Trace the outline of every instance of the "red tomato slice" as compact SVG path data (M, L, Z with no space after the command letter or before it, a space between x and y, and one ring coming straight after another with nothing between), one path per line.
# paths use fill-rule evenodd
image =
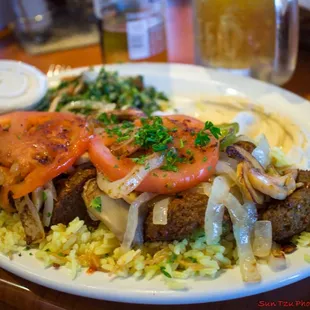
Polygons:
M87 150L89 142L90 134L85 120L70 113L32 112L16 112L0 116L0 139L1 143L0 154L0 180L2 184L0 195L0 203L3 208L8 208L9 204L8 197L8 193L11 192L14 199L19 198L31 192L62 173L67 171L70 166Z
M173 142L171 146L177 148L179 156L190 156L187 154L192 154L194 160L191 162L177 164L178 171L176 172L157 169L150 172L137 189L142 192L153 192L162 194L173 193L188 189L195 186L201 182L208 180L213 175L219 155L219 143L214 137L210 135L211 140L208 146L201 148L195 146L195 137L196 133L204 128L204 123L194 118L182 115L174 115L163 117L163 123L168 129L177 128L177 131L173 132ZM123 158L119 159L113 155L106 145L107 140L103 136L96 135L91 140L89 151L90 159L98 169L112 181L120 179L127 175L133 168L136 164L129 158ZM141 122L136 120L135 125L139 127ZM185 145L182 147L181 139Z

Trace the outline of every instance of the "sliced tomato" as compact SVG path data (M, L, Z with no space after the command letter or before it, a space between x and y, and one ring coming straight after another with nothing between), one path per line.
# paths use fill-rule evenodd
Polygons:
M177 168L176 172L158 169L151 171L147 177L142 182L136 190L143 192L153 192L162 194L173 193L188 189L195 186L201 182L208 180L214 173L215 168L219 155L219 143L214 137L210 135L211 140L208 146L201 148L195 146L195 137L198 131L204 129L204 123L194 118L182 115L174 115L163 117L163 125L170 129L174 129L173 136L173 143L169 146L176 148L180 156L189 157L190 154L194 160L188 162L176 164ZM103 135L95 135L91 140L89 151L90 159L94 164L109 180L114 181L124 177L134 168L135 164L130 158L118 158L113 155L108 147L110 143ZM134 122L137 127L141 126L140 121Z
M70 113L32 112L16 112L0 116L0 139L1 143L0 152L0 180L2 184L0 195L0 203L2 208L8 208L9 204L8 195L10 192L15 200L31 192L40 186L64 172L87 150L90 138L90 134L85 120Z

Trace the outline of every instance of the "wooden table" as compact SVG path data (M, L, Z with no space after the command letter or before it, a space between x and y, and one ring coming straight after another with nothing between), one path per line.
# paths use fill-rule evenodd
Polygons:
M58 292L36 285L0 269L0 310L13 309L74 309L79 310L88 308L93 310L100 309L121 309L125 308L138 310L143 309L150 309L169 308L165 306L127 305L118 303L99 301ZM92 65L102 63L99 46L93 46L85 48L37 56L27 55L11 36L0 40L0 59L13 59L23 61L36 66L46 73L50 64L64 64L73 67ZM189 0L170 0L167 8L168 20L168 36L169 58L170 62L189 63L194 63L192 14ZM272 302L287 301L296 301L301 300L310 301L310 278L290 286L267 293L231 301L197 305L168 306L172 309L215 309L253 309L265 307ZM283 87L302 96L310 98L310 52L300 51L297 68L292 80Z

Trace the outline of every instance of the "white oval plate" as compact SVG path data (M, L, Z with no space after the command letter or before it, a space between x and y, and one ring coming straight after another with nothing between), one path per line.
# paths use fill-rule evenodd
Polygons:
M185 281L189 289L185 291L174 291L168 289L161 277L156 278L149 281L130 278L126 279L111 279L108 275L98 272L91 275L84 273L78 276L76 280L72 281L67 270L63 268L56 270L52 268L44 269L42 264L27 252L22 251L22 257L15 256L12 260L0 254L0 266L5 269L19 276L34 282L53 289L73 294L94 298L120 302L151 304L188 304L226 300L248 296L275 289L293 283L310 276L310 265L305 262L304 253L310 253L309 249L301 248L294 253L287 256L289 266L286 270L279 272L272 272L267 265L258 265L262 275L262 283L252 284L246 284L242 282L238 266L231 270L224 271L215 279L190 279ZM310 103L304 99L277 87L253 79L236 76L200 67L190 65L168 64L146 64L133 64L111 65L105 66L109 70L116 70L122 75L131 75L140 74L144 76L146 84L152 85L165 92L170 96L188 98L199 95L200 97L212 95L233 95L246 97L250 100L263 105L268 109L290 117L292 120L310 130L309 118L310 112ZM68 75L79 74L87 68L78 68L61 75ZM50 80L51 85L58 81L59 76ZM98 65L94 70L100 70Z

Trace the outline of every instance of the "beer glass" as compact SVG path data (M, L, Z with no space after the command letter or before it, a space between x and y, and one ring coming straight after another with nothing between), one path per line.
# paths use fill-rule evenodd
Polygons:
M202 65L252 77L280 85L288 81L295 70L298 48L299 21L298 16L299 9L297 0L193 0L194 7L195 45L196 63Z

